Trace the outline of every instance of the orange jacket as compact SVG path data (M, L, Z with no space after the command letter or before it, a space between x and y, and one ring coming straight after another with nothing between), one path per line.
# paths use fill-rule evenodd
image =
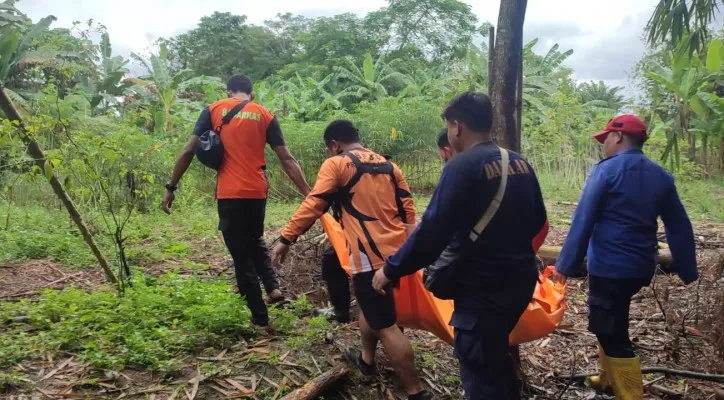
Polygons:
M396 252L407 238L405 223L415 223L415 211L409 188L399 167L378 154L366 149L355 149L350 152L327 159L321 167L314 187L282 232L282 237L290 242L294 241L327 211L332 201L338 202L341 207L341 223L351 261L353 274L375 270L384 266L386 258ZM358 174L358 164L361 170L369 172Z

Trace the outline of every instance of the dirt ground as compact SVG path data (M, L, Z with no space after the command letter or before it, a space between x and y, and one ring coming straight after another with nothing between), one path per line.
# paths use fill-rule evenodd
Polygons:
M279 399L285 387L296 388L342 361L341 349L360 343L356 323L345 325L335 325L327 332L324 344L307 350L293 350L286 345L284 337L266 336L253 342L242 341L230 349L220 349L217 354L187 355L183 372L171 382L145 371L126 370L121 373L100 373L75 360L74 354L48 354L45 358L26 362L22 367L27 386L2 398L13 399L107 398L120 399L225 399L238 398ZM723 225L696 224L699 265L702 273L700 281L688 287L683 286L675 275L660 274L636 296L632 305L630 332L644 368L656 367L712 374L724 374L724 252ZM595 337L587 332L585 297L588 288L585 280L573 280L568 285L568 306L563 323L556 332L543 339L520 346L523 370L527 378L527 399L594 399L595 393L583 385L582 379L570 379L566 377L596 372L598 352ZM46 260L11 263L0 267L0 301L14 301L20 298L33 297L44 288L61 289L70 285L90 290L105 281L100 270L68 268ZM451 347L426 332L408 332L416 352L416 360L426 387L440 399L462 399L462 393ZM288 296L307 295L315 304L324 305L327 299L317 262L325 246L309 239L299 243L290 259L279 272L283 289ZM405 399L383 353L379 352L382 374L376 379L366 381L353 371L325 393L324 399ZM646 399L713 399L724 390L724 384L672 374L646 373ZM210 267L204 272L210 276L227 276L231 283L233 270L227 257L220 256L202 260ZM566 229L555 229L549 234L547 245L562 245ZM172 262L148 267L148 273L159 274L167 270ZM274 362L264 361L269 354L279 354ZM203 365L213 365L212 371L202 370Z

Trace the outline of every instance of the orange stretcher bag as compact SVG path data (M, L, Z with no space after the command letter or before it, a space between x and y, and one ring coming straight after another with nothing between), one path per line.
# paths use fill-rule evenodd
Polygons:
M440 300L426 289L423 282L422 270L400 279L399 286L394 293L398 325L407 328L424 330L431 333L449 344L453 344L453 328L449 325L454 309L453 300ZM530 303L509 337L509 343L513 345L536 340L553 332L561 322L565 308L565 286L554 284L549 278L554 269L550 265L541 275ZM321 223L340 261L342 267L350 277L351 275L349 256L342 228L328 213L321 217ZM548 230L548 220L534 240L533 244L536 251L542 245Z

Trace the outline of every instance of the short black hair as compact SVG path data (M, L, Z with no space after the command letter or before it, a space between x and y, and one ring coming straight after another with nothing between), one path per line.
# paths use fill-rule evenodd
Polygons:
M443 128L437 135L436 141L439 148L442 149L446 147L450 147L450 143L447 135L448 131L447 128Z
M470 129L475 132L486 133L490 131L492 126L492 105L489 97L483 93L468 91L457 96L450 101L442 114L442 118L446 121L457 121L464 124Z
M227 86L227 91L234 93L242 93L251 94L253 90L253 86L252 81L248 77L241 75L235 75L228 79Z
M628 137L631 144L636 147L640 149L644 147L645 142L647 141L648 137L639 135L629 134L624 133L624 135Z
M347 120L335 120L328 125L324 132L324 138L325 144L330 144L333 140L339 142L347 144L356 143L361 141L359 131L351 121Z

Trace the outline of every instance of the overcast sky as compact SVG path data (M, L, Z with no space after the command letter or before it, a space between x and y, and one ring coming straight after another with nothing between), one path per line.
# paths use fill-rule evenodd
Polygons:
M368 0L351 5L335 0L310 0L300 1L286 0L246 1L211 0L133 0L113 1L91 0L21 0L16 6L35 20L51 13L58 18L56 27L70 27L73 21L92 18L107 27L115 53L127 55L132 51L143 51L155 39L179 34L195 27L200 17L220 10L246 15L251 23L260 24L278 13L290 12L311 17L332 15L344 12L363 14L387 5L385 0ZM574 69L576 80L602 80L611 85L626 86L634 64L640 59L645 49L642 39L644 27L658 0L608 0L604 1L558 0L529 0L525 25L526 42L538 36L540 41L535 51L543 54L555 43L559 43L562 50L573 49L575 54L565 63ZM470 3L480 22L489 21L496 25L499 1L480 0Z

